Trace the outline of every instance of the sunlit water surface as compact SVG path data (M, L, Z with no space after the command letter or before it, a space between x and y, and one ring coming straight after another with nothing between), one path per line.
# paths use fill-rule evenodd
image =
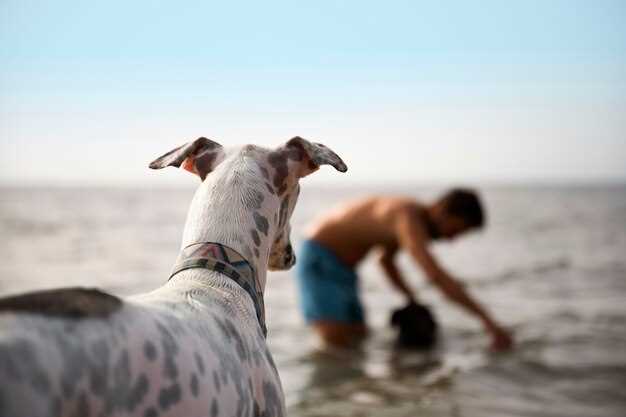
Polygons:
M406 255L398 261L423 302L431 305L443 328L440 346L430 353L401 352L393 348L394 333L388 327L389 312L403 303L385 281L372 259L360 268L362 294L373 334L359 352L319 352L299 313L297 294L291 273L270 273L266 291L269 343L281 375L290 416L626 416L626 187L588 188L489 188L482 191L489 213L488 229L447 244L435 245L434 250L449 270L463 279L470 291L514 331L517 344L513 353L493 355L486 350L488 340L476 321L442 299ZM10 294L33 289L78 285L97 286L122 296L149 290L164 282L178 251L186 212L193 189L137 190L95 189L2 189L0 195L0 294ZM362 189L316 189L305 185L292 222L295 247L301 241L303 226L322 210L343 199L375 192ZM430 201L442 190L407 188L384 191L407 194Z

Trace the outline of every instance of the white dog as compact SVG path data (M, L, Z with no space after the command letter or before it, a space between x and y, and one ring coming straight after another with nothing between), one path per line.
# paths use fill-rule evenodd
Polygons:
M119 416L161 417L166 416L284 416L285 408L279 377L266 344L263 297L267 269L287 269L296 262L289 239L290 229L289 220L299 194L299 179L317 170L321 164L329 164L344 173L347 168L339 157L326 147L295 137L276 149L271 150L252 145L227 150L215 142L202 138L175 149L151 163L150 168L179 166L198 175L202 180L190 207L183 237L182 250L169 281L154 292L122 300L93 289L73 288L31 293L0 300L0 417Z

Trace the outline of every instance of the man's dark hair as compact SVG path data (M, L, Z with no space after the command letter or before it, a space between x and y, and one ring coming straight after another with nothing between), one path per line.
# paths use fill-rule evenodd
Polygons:
M481 228L485 222L485 217L481 202L477 194L472 190L468 189L456 188L445 194L440 200L443 205L444 209L447 214L461 218L470 228Z

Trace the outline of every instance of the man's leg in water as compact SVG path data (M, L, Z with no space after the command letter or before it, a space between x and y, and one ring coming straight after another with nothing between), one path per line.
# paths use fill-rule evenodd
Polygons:
M356 286L349 291L342 292L343 297L337 297L337 301L341 300L341 312L343 313L335 318L330 318L318 319L311 322L314 329L324 344L329 346L346 348L357 346L368 335L368 331L365 321L365 316Z
M349 347L353 347L357 345L367 336L368 332L366 325L363 323L347 323L325 320L311 322L311 325L324 344L328 346L345 348Z

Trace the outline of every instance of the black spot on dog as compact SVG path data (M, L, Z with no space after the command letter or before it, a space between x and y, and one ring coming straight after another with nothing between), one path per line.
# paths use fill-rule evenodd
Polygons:
M260 191L253 189L249 191L249 195L247 195L248 198L245 203L246 207L256 210L260 209L264 200L264 196L263 195Z
M147 409L146 409L143 417L158 417L158 413L156 409L152 407L151 407Z
M288 174L287 158L284 150L277 150L279 151L271 152L268 156L268 161L275 171L273 180L273 184L275 188L280 189L286 181Z
M194 352L194 355L196 363L197 368L201 376L205 374L205 369L204 362L201 356L196 352Z
M276 385L268 381L263 381L263 395L265 402L265 407L264 414L270 416L279 416L283 414L281 412L282 408L282 398L279 392L276 387Z
M219 409L218 404L215 398L214 397L211 403L210 414L211 417L217 417L219 413Z
M262 215L255 211L253 214L253 216L256 226L261 233L263 233L266 237L268 233L269 223L266 217Z
M106 317L122 307L122 302L119 298L95 289L77 287L39 291L0 299L0 312L20 312L73 318L98 317Z
M235 325L230 319L223 321L222 325L235 343L236 351L240 360L244 361L248 359L248 350L243 338Z
M270 193L271 194L275 194L275 192L272 186L267 182L265 182L266 187L267 189Z
M178 343L167 327L160 323L156 323L157 328L161 334L161 345L163 350L164 364L163 372L165 376L171 379L177 378L178 374L178 370L175 359L179 349Z
M144 354L147 359L151 361L153 361L156 359L157 353L155 345L150 341L147 340L144 344Z
M260 244L260 238L258 232L255 230L251 229L250 232L250 233L255 245L258 247Z
M194 168L202 180L206 179L207 174L211 172L213 169L214 162L217 156L217 152L204 152L194 158Z
M158 398L159 405L162 410L166 410L180 401L181 397L181 390L179 384L175 384L169 387L161 389L159 393Z
M147 377L145 374L141 374L128 394L127 402L126 407L129 411L133 411L143 400L145 396L149 390L149 382Z
M199 392L199 384L197 376L195 373L193 373L191 379L190 384L190 388L192 393L194 397L197 397Z
M219 393L221 389L221 383L220 381L218 372L215 370L213 372L213 380L216 392Z
M289 203L289 195L287 195L283 200L280 207L279 212L279 227L281 227L282 228L285 224L287 219Z
M147 378L143 373L133 384L133 380L130 369L130 356L127 349L123 349L115 363L112 370L112 383L108 386L103 399L104 415L110 414L116 410L122 410L133 411L136 406L141 402L148 390L148 382Z
M268 180L269 180L269 173L267 169L265 167L261 166L260 169L264 178Z

